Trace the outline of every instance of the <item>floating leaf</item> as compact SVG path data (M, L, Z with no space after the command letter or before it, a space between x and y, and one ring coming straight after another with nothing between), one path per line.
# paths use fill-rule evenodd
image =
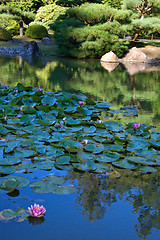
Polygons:
M7 179L5 180L10 179L14 179L18 181L19 183L18 188L23 188L29 184L30 180L26 177L25 177L18 175L11 175L6 177L3 179Z
M0 158L0 165L15 165L16 164L21 163L21 159L15 158L9 157L11 158Z
M54 163L50 161L45 161L43 162L35 162L36 169L37 168L43 170L50 170L54 167Z
M69 156L62 156L56 159L56 163L62 165L66 164L70 164L70 161L71 157Z
M16 171L16 167L12 166L0 166L0 174L7 174L5 175L10 174L11 174L15 172Z
M117 161L113 162L112 161L112 165L120 168L132 170L133 169L135 169L139 167L134 164L130 162L125 159L122 160Z
M77 188L73 185L64 185L66 186L61 186L55 189L54 192L54 193L59 194L65 195L66 194L72 194L76 192L77 190Z
M83 163L72 163L72 164L74 167L75 168L81 171L95 171L96 169L96 163L92 162L94 161L87 160Z
M57 99L54 97L46 96L41 100L42 104L46 104L50 106L52 106L56 103Z
M29 185L30 188L33 188L33 191L37 193L49 193L54 191L57 187L54 183L51 182L53 181L47 181L43 180L45 181L40 181L34 182Z
M14 179L9 179L3 182L0 186L0 188L6 191L10 192L14 190L19 184L19 183L16 179L12 178Z
M155 166L158 164L154 161L150 160L143 157L132 156L130 157L126 157L125 159L130 162L132 163L144 165Z
M119 159L119 155L115 153L104 153L103 155L99 155L96 159L97 160L95 161L108 163L116 161Z
M10 209L6 209L0 212L0 216L4 219L8 220L12 219L16 217L16 212L14 210Z

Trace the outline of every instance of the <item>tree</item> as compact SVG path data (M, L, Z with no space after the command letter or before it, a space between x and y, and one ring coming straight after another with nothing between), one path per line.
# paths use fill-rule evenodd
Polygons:
M160 1L158 0L124 0L123 2L123 6L121 6L125 9L128 9L133 11L133 13L136 13L136 19L137 20L133 19L133 26L136 32L134 35L133 40L134 41L136 40L143 28L144 30L146 25L148 29L148 25L149 24L145 25L146 20L144 23L145 17L149 16L150 26L149 28L151 28L153 27L152 22L152 18L157 11L157 8L160 7ZM137 28L136 26L137 23ZM158 22L158 19L157 20Z
M20 10L16 9L16 8L5 5L1 5L0 8L0 23L2 26L4 22L10 20L8 19L12 19L18 22L20 29L20 36L23 36L23 23L24 21L27 25L28 24L32 21L34 20L34 14L30 12L23 12Z

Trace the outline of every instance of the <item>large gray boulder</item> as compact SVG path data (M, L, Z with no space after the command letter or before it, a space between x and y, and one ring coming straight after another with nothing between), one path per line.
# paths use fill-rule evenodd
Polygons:
M39 53L39 48L36 42L34 41L30 41L32 42L28 42L28 43L24 45L24 51L27 56L32 56L40 54Z
M119 62L119 58L115 55L117 54L113 54L115 53L111 51L102 56L100 60L104 62L113 62L111 63Z
M123 57L122 62L141 62L143 63L148 62L148 59L145 53L144 53L139 49L135 47L134 47L132 48L131 48L124 58Z

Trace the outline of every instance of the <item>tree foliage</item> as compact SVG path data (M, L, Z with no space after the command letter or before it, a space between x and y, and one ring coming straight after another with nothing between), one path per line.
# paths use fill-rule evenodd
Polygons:
M24 23L29 24L34 18L34 14L30 12L23 12L17 8L6 5L1 5L0 8L0 25L7 28L7 27L11 27L13 26L9 26L9 20L14 20L19 24L20 34L21 35L23 35L23 22L26 22Z
M135 32L133 39L135 41L141 32L142 30L147 31L149 33L153 32L154 33L158 31L159 33L159 19L154 17L155 14L156 16L157 10L160 6L160 4L159 0L124 0L123 3L123 8L132 10L133 12L137 14L135 18L133 20L131 24L131 29L135 31L134 34ZM153 24L153 23L157 25L155 27ZM129 34L131 33L130 31Z
M120 57L127 49L127 42L123 41L119 41L118 34L123 35L121 26L123 22L129 22L130 11L116 10L112 8L106 4L91 4L87 3L78 7L71 8L67 10L66 15L58 18L54 25L50 26L55 30L55 39L60 48L59 48L62 55L83 58L99 58L105 53L112 50Z
M40 7L37 12L34 22L34 23L41 24L46 27L48 28L48 26L54 22L59 16L60 14L64 14L67 9L68 8L62 7L60 6L55 3L52 4L51 4L44 6Z

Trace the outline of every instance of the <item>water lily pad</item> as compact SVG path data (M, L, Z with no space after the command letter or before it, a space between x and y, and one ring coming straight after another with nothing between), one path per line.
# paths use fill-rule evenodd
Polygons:
M50 106L52 106L56 103L57 99L54 97L46 96L41 100L42 104L46 104Z
M16 212L14 210L10 209L6 209L0 212L0 218L8 220L12 219L16 217Z
M47 181L43 180L45 181L40 181L34 182L29 185L30 188L33 188L33 191L37 193L49 193L54 191L57 187L55 184L50 181Z
M77 154L77 157L82 160L86 160L91 159L89 160L94 159L95 155L93 153L81 152Z
M26 177L25 177L18 175L9 175L11 176L7 176L4 178L5 180L10 179L14 179L18 181L19 183L18 188L23 188L29 184L30 180Z
M155 166L157 165L156 162L143 157L132 156L130 157L126 157L125 159L130 162L132 163L144 165Z
M144 173L153 173L157 171L155 168L147 166L142 166L138 168L137 171Z
M113 121L106 121L108 122L104 122L105 126L110 130L114 131L115 132L122 131L123 129L123 125L120 123Z
M56 163L62 165L66 164L70 164L70 161L71 157L69 156L62 156L56 159Z
M88 144L85 146L85 150L89 152L98 153L99 153L103 152L104 148L104 146L103 145L97 146L95 145L97 144Z
M83 163L72 163L73 167L81 171L95 171L97 166L96 167L96 163L92 162L94 161L87 160Z
M15 172L16 171L16 167L12 166L0 166L0 174L5 174L3 175L7 174L5 175L10 174L11 174Z
M54 166L54 162L50 161L44 161L42 162L35 162L36 169L37 168L43 170L51 170Z
M115 153L105 153L101 155L99 155L96 159L96 161L101 162L108 163L116 161L119 159L119 155Z
M96 170L95 168L94 172L99 173L107 173L109 171L109 167L102 163L95 163L96 165Z
M0 188L6 191L10 192L14 190L19 184L19 182L15 179L7 179L7 180L3 182L0 186Z
M64 185L66 186L61 186L55 189L54 192L54 193L59 194L65 195L66 194L72 194L76 192L77 190L77 188L73 185Z
M65 180L63 176L59 176L52 175L48 176L42 179L48 181L49 181L53 184L57 185L61 185L61 184L65 183Z
M132 170L138 168L138 166L137 166L133 163L130 162L125 159L121 160L113 162L112 163L113 166L121 168L126 169Z
M15 158L10 158L12 157L8 158L0 158L0 165L14 165L20 163L21 163L21 159Z

